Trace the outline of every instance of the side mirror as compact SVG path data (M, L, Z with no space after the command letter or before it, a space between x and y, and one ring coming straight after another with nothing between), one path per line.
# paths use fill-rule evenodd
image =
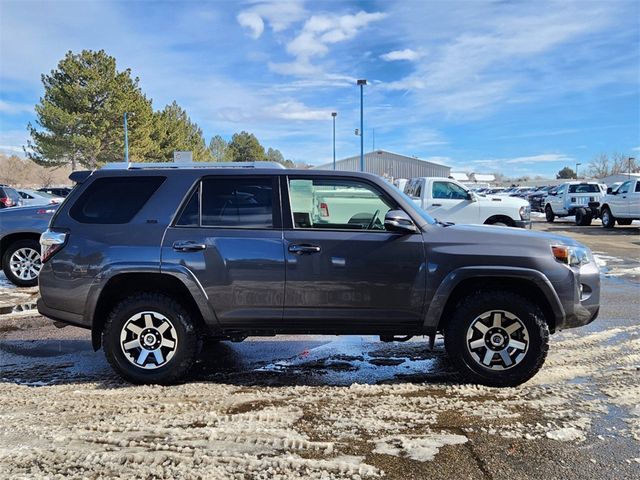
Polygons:
M468 200L470 200L472 202L477 202L478 200L477 196L475 192L468 192Z
M413 222L407 213L402 210L391 210L385 215L384 224L386 230L396 232L408 234L409 233L417 233L418 229Z

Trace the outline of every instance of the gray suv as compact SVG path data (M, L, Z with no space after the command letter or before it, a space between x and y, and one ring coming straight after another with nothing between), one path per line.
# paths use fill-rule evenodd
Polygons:
M599 308L599 272L590 250L569 238L500 227L441 224L430 217L397 189L375 175L352 172L285 170L257 163L214 165L137 164L118 165L92 172L75 172L71 178L79 183L53 217L48 230L41 236L42 254L38 311L54 320L91 329L94 349L103 348L109 362L120 375L131 382L169 384L183 379L194 362L205 339L239 341L249 336L284 334L375 334L384 341L405 340L412 336L444 334L446 348L453 364L472 381L494 386L515 386L529 379L541 368L547 353L549 332L584 325L596 319Z

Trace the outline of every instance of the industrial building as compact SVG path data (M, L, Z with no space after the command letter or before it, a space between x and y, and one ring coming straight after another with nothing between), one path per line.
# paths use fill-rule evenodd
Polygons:
M437 163L394 153L383 150L375 150L364 155L364 171L388 178L441 177L449 177L451 171L450 167ZM358 155L336 161L336 165L335 169L341 171L360 171L360 156ZM317 169L329 170L333 169L333 161L313 168Z

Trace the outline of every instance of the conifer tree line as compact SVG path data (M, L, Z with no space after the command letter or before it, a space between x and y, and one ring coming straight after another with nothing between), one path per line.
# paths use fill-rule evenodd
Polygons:
M279 150L271 148L265 149L254 135L245 131L233 135L229 142L217 134L206 144L201 128L191 120L186 111L175 101L155 112L151 100L141 90L138 77L132 77L130 69L118 71L115 58L102 51L83 50L79 53L68 52L53 71L42 75L44 95L36 106L36 126L30 123L27 127L31 137L25 149L26 156L42 166L70 165L74 169L79 167L96 168L109 162L124 161L124 128L123 115L127 112L129 147L129 160L136 162L156 162L173 161L173 151L192 151L194 161L232 162L237 161L275 161L290 167L294 166L293 162L286 160Z

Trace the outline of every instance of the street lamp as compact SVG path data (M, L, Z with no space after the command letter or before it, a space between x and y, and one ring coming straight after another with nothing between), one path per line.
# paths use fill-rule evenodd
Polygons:
M576 179L578 179L579 178L578 173L578 167L582 164L580 163L576 163L576 170L575 168Z
M337 112L332 112L331 115L333 118L333 170L336 170L336 157L335 136L335 129Z
M632 178L631 177L631 165L633 160L635 160L635 157L628 157L628 179Z
M363 88L367 83L367 79L359 79L356 84L360 86L360 140L361 145L360 154L360 171L364 171L364 140L363 109Z

